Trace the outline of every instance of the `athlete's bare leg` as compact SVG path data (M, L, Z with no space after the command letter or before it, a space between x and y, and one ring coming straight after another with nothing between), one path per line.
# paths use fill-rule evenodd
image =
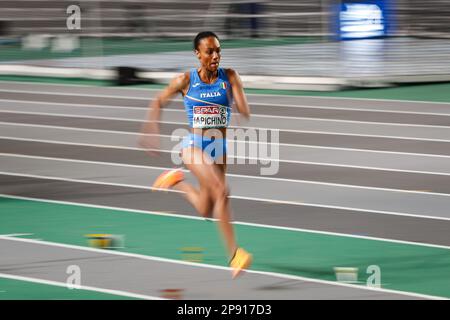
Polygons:
M172 188L184 192L184 196L199 213L203 217L207 218L212 216L213 205L212 196L206 186L201 184L199 189L189 183L182 181L178 183Z
M182 157L186 166L196 177L200 184L200 190L185 182L181 182L175 185L174 189L186 192L185 196L188 200L199 212L202 216L209 216L212 209L219 221L219 228L222 234L230 257L234 255L237 247L233 228L230 222L231 218L231 211L228 198L228 190L225 179L225 164L218 165L213 163L199 148L191 147L183 150Z

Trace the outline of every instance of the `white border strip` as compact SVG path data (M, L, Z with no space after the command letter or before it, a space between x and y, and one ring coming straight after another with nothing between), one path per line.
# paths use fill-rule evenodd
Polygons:
M377 153L393 154L410 155L415 155L420 156L431 157L450 158L450 155L430 154L424 153L420 153L402 152L381 150L365 149L352 148L336 147L329 146L311 145L295 144L287 143L276 143L281 146L292 147L299 147L317 149L327 149L347 151L355 151ZM0 125L17 126L27 127L48 128L66 130L72 130L86 132L93 132L108 133L139 136L142 134L137 132L123 131L110 130L100 129L92 129L79 127L63 126L46 125L36 124L20 123L16 122L6 122L0 121ZM169 138L174 137L182 137L176 136L161 134L156 135L156 136ZM259 143L256 141L251 141L235 140L236 142ZM271 142L266 142L270 145L276 144Z
M265 163L270 162L312 165L347 168L380 171L384 171L406 173L423 174L443 176L450 176L450 173L434 171L426 171L388 168L378 167L362 166L338 163L317 162L281 159L273 159L261 157L245 157L228 155L228 158L233 159L238 159L262 161ZM136 147L131 147L112 145L94 144L66 141L24 138L7 136L0 136L0 139L7 140L27 142L32 142L73 146L102 148L123 150L142 151L153 151L163 153L178 154L180 150L152 149L148 149Z
M167 299L145 295L137 294L129 292L117 290L105 289L96 287L80 285L75 289L71 291L81 290L92 291L113 295L128 297L149 300L167 300ZM4 273L0 273L0 278L23 281L60 287L65 287L68 291L67 283L60 282L29 277L13 275ZM7 237L0 236L0 239L12 240Z
M307 206L342 210L349 211L353 211L369 213L375 213L416 218L420 218L437 220L450 221L450 218L435 216L420 215L407 213L389 211L373 210L358 208L335 206L311 203L289 201L270 199L250 197L240 196L231 196L229 198L253 201L300 206ZM70 182L102 185L122 187L146 190L161 190L148 186L143 186L115 183L111 183L96 181L73 179L39 175L4 172L0 171L0 175L4 175L42 179ZM183 193L180 191L171 189L162 191L177 193ZM187 216L187 217L194 218L194 217Z
M129 257L147 260L198 267L228 271L231 271L231 268L216 265L190 262L152 256L114 251L105 252L105 250L57 243L44 241L39 241L28 239L0 237L0 240L5 240L14 241L37 244L71 249L94 252L98 253ZM395 290L370 287L366 286L359 286L350 284L309 278L272 272L268 272L252 270L246 270L247 273L264 275L281 278L317 283L345 287L355 289L374 291L376 292L396 294L420 298L428 299L449 300L444 297L420 294Z
M247 96L269 96L276 97L280 96L285 97L302 98L310 98L320 100L320 99L326 99L351 100L364 102L365 100L374 101L397 102L416 103L446 105L450 105L450 102L443 102L420 100L412 100L390 99L366 98L361 97L355 98L350 97L328 96L321 96L319 95L315 96L305 95L281 94L250 93L246 93ZM20 81L4 80L0 80L0 83L15 84L21 85L20 84L48 86L71 87L76 87L85 88L92 87L92 85L86 84L87 85L79 84L70 84L48 83L40 83L29 81ZM131 88L119 87L122 89L132 90L145 91L162 91L162 88L155 88L149 87L141 88L137 87ZM288 93L294 91L300 91L298 90L279 90L281 91L285 91ZM116 88L109 86L98 86L104 88ZM263 91L271 89L255 89Z
M244 175L227 173L226 176L231 177L247 179L268 180L274 181L311 184L358 189L384 191L402 193L407 193L437 196L450 197L450 194L425 191L411 190L407 190L388 188L373 187L353 185L306 180L281 178L257 176ZM172 170L174 167L163 167L140 165L134 165L115 162L108 162L84 160L80 160L68 158L63 158L26 155L25 154L7 153L0 153L0 157L10 157L34 159L66 162L70 162L91 164L100 165L121 167L142 169L161 170ZM189 169L182 169L183 172L189 172ZM2 173L8 174L6 171ZM14 175L14 172L10 173Z
M245 96L269 97L302 98L321 100L321 99L328 100L336 99L339 100L350 100L363 102L368 101L399 102L409 103L446 105L450 105L450 102L435 101L417 100L386 99L368 98L359 97L355 98L350 97L324 96L319 95L315 96L275 93L272 94L268 93L246 93ZM92 85L74 84L44 83L21 81L0 80L0 83L13 84L22 84L38 86L56 86L69 88L71 87L88 88L92 88ZM110 88L112 91L115 88L130 90L130 96L133 90L142 91L152 91L161 92L162 90L168 84L160 84L163 88L154 88L148 87L144 88L120 86L97 86L103 88ZM32 90L17 90L17 92L30 93L40 93L39 88ZM273 89L277 91L286 91L287 93L300 90L293 90ZM110 95L109 97L121 98L119 96ZM61 93L70 95L70 92L58 92ZM46 94L50 93L47 91L42 91L42 93ZM257 89L263 91L272 89ZM144 98L135 97L135 98L144 99ZM50 92L51 94L55 94L54 92ZM0 90L7 90L0 88ZM104 97L107 98L108 94Z
M291 129L282 129L275 127L260 127L242 126L238 127L234 126L229 126L229 128L254 129L258 130L262 129L273 130L284 132L301 133L307 133L333 135L346 136L369 137L375 138L396 139L419 141L450 142L450 139L436 139L412 137L382 135L362 134L327 131L310 131ZM144 120L116 117L107 117L83 115L39 112L21 111L4 109L0 109L1 113L21 114L34 115L39 115L55 117L80 118L85 119L111 120L114 121L124 121L142 123L144 122ZM160 121L157 123L166 124L173 124L185 127L188 125L184 122L170 121ZM440 127L440 129L450 129L450 127ZM329 121L335 121L334 119ZM373 124L377 123L370 123Z
M303 232L308 233L351 238L400 244L426 247L442 249L450 249L450 246L432 244L408 241L383 238L357 235L332 232L307 229L269 225L236 221L233 221L232 224L249 226L261 228L274 229L298 232ZM159 211L153 211L124 208L111 206L97 205L79 202L66 201L45 199L12 195L4 194L0 194L0 197L32 201L66 205L70 205L93 208L120 211L129 212L142 214L163 216L194 220L205 221L203 217L195 216L183 215ZM216 221L218 220L210 217L209 221Z
M422 215L407 213L389 211L373 210L358 208L336 206L301 202L288 201L271 199L240 196L230 196L231 199L237 199L253 201L281 204L300 206L308 206L333 209L371 213L375 213L399 216L437 220L450 221L450 218L437 216L426 215ZM159 189L148 186L143 186L115 183L111 183L96 181L85 180L64 178L52 176L48 176L28 174L5 172L0 171L0 175L4 175L42 179L70 182L104 185L139 189L148 190L155 190L159 191ZM177 193L183 193L180 191L170 189L162 191Z
M443 113L423 112L413 111L395 110L373 109L369 109L345 107L312 106L300 104L296 105L284 104L277 104L257 102L250 102L248 103L252 106L262 106L279 107L297 109L318 109L331 110L354 111L366 112L381 113L408 114L414 115L435 116L450 116L450 113ZM141 107L124 106L101 104L79 103L56 102L36 101L13 99L0 99L0 102L7 102L30 103L38 104L59 105L68 105L82 107L93 107L138 110L147 110L149 106ZM168 105L164 107L164 110L179 110L179 108ZM184 102L180 99L172 99L173 102ZM261 113L252 113L252 116L257 116ZM149 98L148 101L157 100L154 98ZM38 94L40 92L29 92ZM119 96L116 98L125 98ZM260 114L263 115L270 116L272 115ZM291 118L290 116L286 116L284 117Z
M398 126L414 127L437 128L447 128L450 126L431 125L400 123L396 123L373 121L361 121L353 120L335 119L311 117L282 116L276 115L271 115L256 113L252 115L253 117L287 119L307 120L316 121L325 121L334 122L351 123L374 124ZM152 99L133 97L125 97L106 95L96 95L72 93L33 92L33 94L47 94L57 96L57 95L64 96L75 96L103 98L109 98L151 101ZM0 92L17 93L28 93L18 90L4 90L0 89ZM185 111L172 108L165 108L166 111L179 112L183 112ZM122 107L123 109L130 108L128 109L134 108L146 111L147 108L127 107ZM32 103L40 103L45 104L45 101L26 101ZM284 105L272 104L263 104L261 105L276 106L282 106ZM69 103L55 103L53 104L68 105L72 105ZM101 107L102 105L85 105L84 106ZM180 99L174 99L171 101L182 102L184 101ZM443 116L450 116L450 114L443 114ZM191 99L196 100L189 96L185 96ZM103 108L108 108L108 106L104 105ZM208 103L201 100L197 100L201 102ZM252 104L262 104L260 103L249 103ZM78 107L82 107L83 105L78 105ZM14 101L22 101L20 100L11 100ZM210 103L213 105L219 105ZM114 107L120 107L119 105Z

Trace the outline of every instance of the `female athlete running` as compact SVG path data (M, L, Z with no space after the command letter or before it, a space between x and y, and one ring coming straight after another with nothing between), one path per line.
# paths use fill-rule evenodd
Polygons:
M234 278L244 269L249 268L253 256L237 245L231 220L231 212L228 196L228 189L225 176L226 168L226 129L230 121L231 109L234 100L237 111L247 119L251 116L249 108L238 73L232 69L224 69L219 67L221 56L221 50L218 37L212 32L200 32L194 40L194 47L195 53L201 64L200 68L191 70L174 78L152 103L148 121L144 124L143 129L144 136L141 141L142 146L149 149L157 149L159 145L159 122L162 108L178 93L182 94L191 132L183 141L181 156L184 164L199 181L199 189L185 182L183 172L178 169L165 172L154 182L154 188L173 188L184 192L185 197L203 217L211 217L213 212L219 220L219 227L225 241L229 256Z

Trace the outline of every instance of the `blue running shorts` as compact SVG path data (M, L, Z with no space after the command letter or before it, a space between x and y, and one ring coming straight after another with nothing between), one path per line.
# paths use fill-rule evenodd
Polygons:
M216 160L218 159L227 153L227 143L226 139L210 137L203 136L196 134L191 133L187 136L183 138L182 145L182 149L193 146L199 148L208 155L211 159Z

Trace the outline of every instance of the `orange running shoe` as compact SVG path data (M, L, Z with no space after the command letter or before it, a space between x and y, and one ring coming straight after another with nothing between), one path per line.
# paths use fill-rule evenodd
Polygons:
M230 262L230 267L232 267L233 268L232 277L234 280L244 269L248 269L252 262L252 255L250 254L242 248L238 248Z
M153 185L154 188L163 189L168 189L172 187L179 182L184 180L184 174L182 170L180 169L172 169L174 170L166 171L159 176L156 180Z

